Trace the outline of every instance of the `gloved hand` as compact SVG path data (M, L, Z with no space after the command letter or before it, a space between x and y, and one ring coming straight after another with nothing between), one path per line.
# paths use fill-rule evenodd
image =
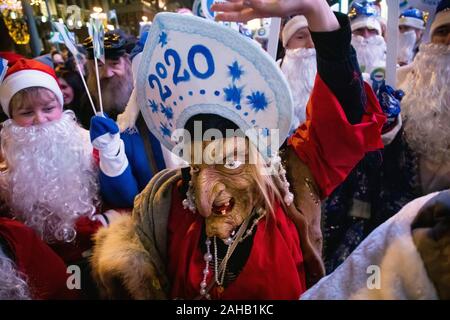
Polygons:
M401 110L400 103L405 93L401 90L395 90L391 87L382 83L378 90L377 95L380 105L383 111L387 118L387 120L384 126L383 131L387 130L393 126Z
M405 93L401 90L395 90L388 85L386 85L383 79L379 84L376 94L379 101L381 107L387 119L382 129L382 140L385 146L390 144L395 138L400 130L402 126L402 121L400 113L401 109L400 103Z
M104 117L96 115L91 118L90 133L91 142L95 149L99 150L100 153L111 155L117 154L119 150L121 142L120 137L119 128L115 121L114 121L106 115Z
M123 141L120 137L119 127L112 119L106 116L97 116L91 117L90 136L93 147L99 151L100 163L100 170L106 175L110 177L116 177L122 174L128 166L128 162Z

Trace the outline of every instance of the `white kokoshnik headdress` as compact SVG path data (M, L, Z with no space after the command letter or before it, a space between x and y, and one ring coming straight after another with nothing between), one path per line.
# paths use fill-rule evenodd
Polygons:
M288 136L293 112L292 96L286 79L273 59L253 41L232 30L212 21L193 16L170 13L159 13L155 17L140 60L136 80L136 100L148 127L163 146L175 153L180 142L176 129L183 129L190 118L200 114L214 114L230 120L240 128L257 148L262 157L275 168L277 172L285 172L279 168L278 150ZM281 188L285 190L285 198L292 199L285 177L281 175L282 184Z

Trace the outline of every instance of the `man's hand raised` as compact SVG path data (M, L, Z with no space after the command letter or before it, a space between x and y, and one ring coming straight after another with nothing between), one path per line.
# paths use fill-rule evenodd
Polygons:
M255 18L282 17L298 15L304 15L308 20L310 31L319 32L333 31L339 29L339 24L328 4L325 0L229 0L227 1L213 4L211 8L214 12L219 12L216 16L216 20L227 21L246 22Z
M276 17L283 17L300 13L302 10L302 3L307 3L311 1L286 0L227 0L229 1L214 3L211 10L220 12L216 17L217 20L244 22L257 18Z

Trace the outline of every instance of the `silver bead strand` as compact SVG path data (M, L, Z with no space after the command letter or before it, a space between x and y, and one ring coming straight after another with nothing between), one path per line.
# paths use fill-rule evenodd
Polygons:
M205 242L207 251L204 256L205 266L203 270L203 279L200 284L200 295L205 297L205 298L209 300L210 296L206 291L207 284L206 280L209 273L209 264L212 260L212 256L210 248L211 246L211 242L210 238L207 238Z

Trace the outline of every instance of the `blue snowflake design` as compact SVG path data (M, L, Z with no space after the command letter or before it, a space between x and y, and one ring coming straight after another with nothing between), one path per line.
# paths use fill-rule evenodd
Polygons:
M173 109L170 107L168 107L164 106L161 102L160 107L161 105L161 111L165 116L168 120L174 119L173 118Z
M158 110L158 104L153 100L148 100L149 104L150 109L151 107L152 113L156 113Z
M163 135L164 136L171 137L171 132L167 125L168 124L165 124L161 122L160 123L160 129Z
M240 103L242 96L243 87L235 87L237 86L233 84L228 87L223 89L225 95L225 99L227 102L231 102L235 104L240 104Z
M167 46L168 41L168 37L167 33L163 31L159 36L159 44L161 44L161 48L165 46L166 44Z
M232 65L228 65L229 72L229 76L231 77L233 82L237 80L240 80L241 77L244 73L242 66L239 65L237 61L234 61Z
M264 93L259 91L257 91L252 93L245 98L247 98L247 102L254 111L257 112L261 110L263 111L264 110L268 107L268 103L267 98L266 98Z
M270 130L268 128L264 128L260 130L263 132L261 132L264 137L268 137L270 134Z

